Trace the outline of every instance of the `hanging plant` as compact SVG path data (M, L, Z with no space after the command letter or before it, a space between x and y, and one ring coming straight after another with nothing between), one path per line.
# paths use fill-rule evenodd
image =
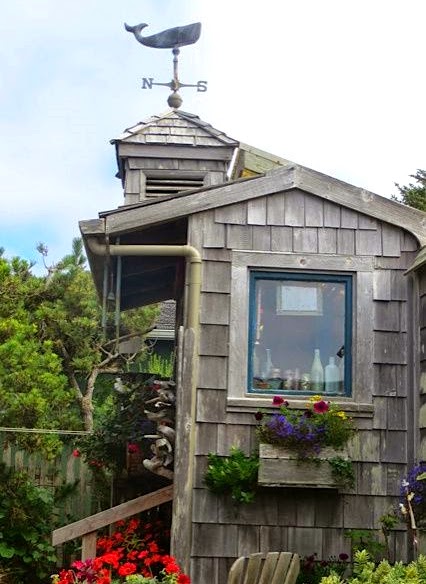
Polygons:
M222 457L212 453L208 454L208 467L204 477L204 481L207 487L213 492L217 494L230 494L233 500L238 503L251 503L254 499L257 487L257 480L259 461L257 453L247 457L242 450L236 447L232 447L229 456Z

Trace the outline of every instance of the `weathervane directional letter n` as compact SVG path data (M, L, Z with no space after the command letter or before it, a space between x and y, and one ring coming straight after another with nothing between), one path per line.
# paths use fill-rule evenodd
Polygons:
M145 78L145 76L142 80L142 89L147 89L145 88L152 89L153 81L155 79L151 78Z

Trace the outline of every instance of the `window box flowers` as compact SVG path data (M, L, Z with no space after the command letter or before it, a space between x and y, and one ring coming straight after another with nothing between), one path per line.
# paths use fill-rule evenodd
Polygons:
M355 431L353 420L331 403L324 401L321 396L313 396L303 410L290 408L289 403L280 396L275 396L272 403L280 409L269 417L259 413L255 415L260 423L257 429L259 441L259 456L260 462L258 480L260 485L271 486L335 488L352 486L354 478L352 463L347 457L346 446Z

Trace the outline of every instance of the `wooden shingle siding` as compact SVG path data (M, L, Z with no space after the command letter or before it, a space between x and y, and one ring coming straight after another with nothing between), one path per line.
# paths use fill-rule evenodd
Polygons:
M350 542L343 534L349 529L378 529L381 516L396 502L407 458L407 429L408 425L407 380L410 334L409 288L404 273L412 264L417 250L416 239L401 229L367 215L298 190L294 190L200 212L197 221L189 222L189 239L197 243L203 258L203 289L200 314L200 352L197 415L196 486L192 559L195 572L205 584L221 584L218 574L225 574L231 560L241 554L282 549L308 555L315 553L324 558L350 550ZM349 449L356 469L356 488L324 493L320 490L273 488L260 488L253 504L236 506L229 497L206 494L203 479L209 451L225 456L235 444L248 454L256 447L254 409L229 404L233 382L247 376L247 348L242 355L239 349L248 342L248 304L245 295L248 268L260 269L265 266L272 270L322 270L354 274L354 344L353 389L355 402L372 405L373 414L362 413L356 420L359 431ZM426 346L426 270L421 285L421 334ZM390 541L397 558L404 558L403 532L396 530ZM235 373L228 371L229 356L234 356ZM426 356L424 352L422 369L426 381ZM245 298L237 308L237 298Z
M374 340L374 347L373 362L378 363L407 364L406 356L407 348L406 344L407 340L407 335L403 333L387 332L375 331Z
M271 227L271 251L278 252L287 252L293 250L293 233L292 228L288 227Z
M377 331L397 331L401 330L400 307L400 302L390 301L386 302L380 301L376 301L374 304L374 329Z
M201 324L222 324L226 325L229 324L229 302L230 300L229 295L212 293L203 293L201 297L201 313L200 320Z
M229 327L222 325L202 325L201 327L199 351L200 355L217 356L228 356L229 352Z
M353 255L355 252L355 231L347 229L338 229L337 232L337 253L343 255Z
M318 252L326 254L337 254L337 229L333 228L328 228L324 228L318 229Z
M305 223L305 198L303 193L297 191L286 193L285 200L285 225L295 227L303 227Z
M226 420L226 393L217 391L217 389L212 390L206 389L199 389L197 396L197 409L196 418L198 422L215 423L224 423Z
M342 207L341 210L341 227L345 229L358 229L358 214L354 210Z
M271 227L267 226L259 226L253 225L252 230L252 247L259 250L264 251L271 251L272 244L271 239Z
M321 198L305 194L305 227L322 227L324 224L324 202Z
M250 225L266 225L266 216L267 212L266 203L266 198L255 199L247 202L247 223Z
M226 244L227 248L232 249L243 249L252 250L252 227L250 226L236 225L228 224L226 234Z
M215 216L215 221L218 223L234 224L239 225L243 225L247 224L247 203L235 203L237 204L230 205L216 209L214 210Z
M341 208L340 206L328 201L324 201L324 227L333 227L337 228L341 226Z
M203 356L200 358L198 387L212 389L221 389L225 390L227 387L227 357L209 356Z
M267 210L267 225L285 225L285 196L282 194L275 194L266 198Z
M202 291L209 292L215 292L230 293L230 284L231 270L229 264L222 262L204 261L202 264Z

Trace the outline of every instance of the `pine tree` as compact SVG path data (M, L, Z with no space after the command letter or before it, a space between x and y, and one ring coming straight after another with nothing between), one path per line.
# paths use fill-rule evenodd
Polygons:
M392 198L399 201L406 205L413 207L422 211L426 212L426 170L418 169L414 175L410 175L410 178L415 179L416 183L415 184L411 183L405 186L401 186L397 183L394 184L398 188L400 196Z

